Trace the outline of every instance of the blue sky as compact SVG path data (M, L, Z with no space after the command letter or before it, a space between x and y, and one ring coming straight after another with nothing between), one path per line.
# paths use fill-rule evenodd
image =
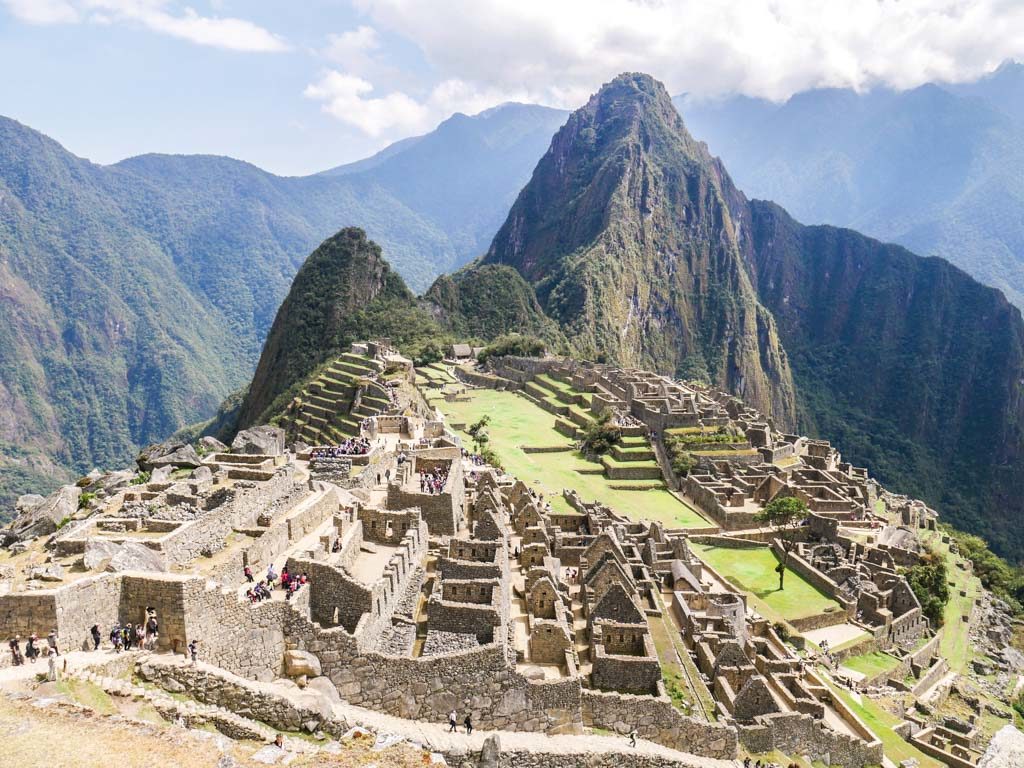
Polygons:
M1009 58L1024 58L1024 3L1008 0L852 0L834 3L799 0L516 0L189 0L0 0L0 112L52 136L75 153L103 164L148 151L234 155L281 174L310 173L365 156L396 139L429 130L454 111L475 112L509 99L572 108L618 71L644 70L665 81L670 90L711 97L737 92L780 100L811 86L912 87L928 80L971 80Z

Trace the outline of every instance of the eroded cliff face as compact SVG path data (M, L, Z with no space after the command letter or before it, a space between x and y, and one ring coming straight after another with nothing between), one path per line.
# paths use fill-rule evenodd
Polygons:
M511 265L533 285L544 311L561 325L575 354L687 376L701 375L738 394L774 418L781 427L795 425L796 409L792 375L772 317L759 303L739 251L736 231L726 200L728 180L706 149L689 135L662 85L646 75L626 74L606 85L559 130L482 262Z

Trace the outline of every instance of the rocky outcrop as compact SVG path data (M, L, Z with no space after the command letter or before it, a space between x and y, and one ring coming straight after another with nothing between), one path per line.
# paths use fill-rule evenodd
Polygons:
M83 565L90 570L103 569L109 572L163 572L167 570L166 564L161 554L136 542L127 542L121 543L93 538L87 542L83 558Z
M70 519L77 511L82 489L74 484L62 487L46 498L33 494L20 497L16 504L16 516L9 526L0 533L5 544L51 534L57 530L60 525Z
M279 427L268 425L263 425L241 431L235 437L231 445L231 450L236 453L276 456L281 455L285 449L285 431Z

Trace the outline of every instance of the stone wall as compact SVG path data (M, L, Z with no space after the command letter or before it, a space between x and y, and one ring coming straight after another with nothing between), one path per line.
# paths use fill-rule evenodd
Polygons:
M43 637L57 625L56 591L38 591L37 592L15 593L0 596L0 632L5 640L10 636L19 635L24 639L33 633Z
M587 726L609 730L625 735L635 728L640 737L686 752L722 759L734 759L737 755L738 736L735 728L707 722L684 715L665 697L654 697L588 690L583 690L582 695L583 721Z
M776 749L786 754L808 755L813 762L819 760L850 767L882 764L883 744L865 732L870 742L833 731L807 714L795 713L779 713L758 717L756 725L738 725L740 742L751 753L762 753Z
M158 647L163 650L171 650L184 653L189 639L186 632L185 613L185 580L177 576L152 574L144 576L126 575L121 578L121 591L118 602L121 622L145 623L145 610L150 607L155 609L159 627ZM109 627L103 636L109 633Z

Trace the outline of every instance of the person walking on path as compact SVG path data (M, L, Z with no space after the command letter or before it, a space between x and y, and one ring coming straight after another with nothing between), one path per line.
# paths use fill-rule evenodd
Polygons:
M449 721L449 733L453 733L457 732L457 715L455 709L450 712L448 719Z
M630 742L630 746L634 748L637 746L637 738L638 734L636 729L633 729L628 735Z
M26 644L25 651L25 655L33 665L34 664L39 654L39 650L36 645L38 638L33 632Z
M59 656L60 655L57 644L57 637L56 630L52 630L49 634L47 638L48 647L50 648L52 652Z
M467 714L464 720L464 724L467 735L471 735L473 727L470 714Z
M247 583L252 583L254 580L251 567L246 565L243 570L244 575L246 579Z
M150 613L148 617L145 630L145 634L148 650L155 650L159 632L159 625L155 613Z
M101 640L101 634L98 625L94 624L90 629L90 633L93 643L93 649L94 651L98 650Z
M110 633L110 639L116 653L120 653L122 648L122 632L119 624L115 624Z
M191 662L192 666L196 666L197 662L198 648L199 642L197 639L193 639L187 646L189 654L191 658Z
M16 636L9 639L9 645L12 655L12 662L14 666L18 666L22 665L24 661L20 649L20 636Z

